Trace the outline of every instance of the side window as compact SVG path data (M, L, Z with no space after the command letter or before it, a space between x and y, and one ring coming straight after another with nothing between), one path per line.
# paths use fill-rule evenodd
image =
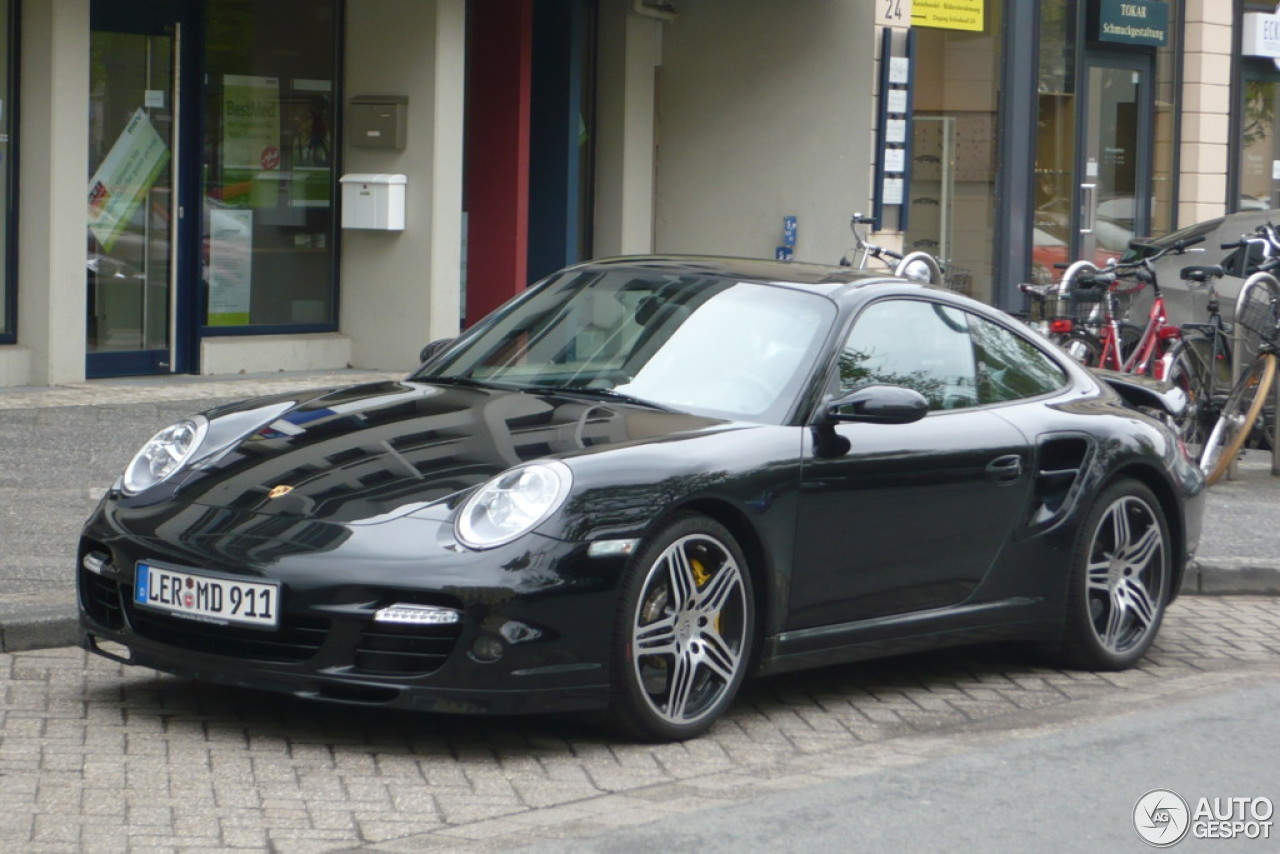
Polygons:
M973 336L979 402L985 404L1033 397L1052 392L1062 387L1067 380L1065 371L1032 343L1011 331L982 318L969 315L969 325Z
M978 405L977 370L969 328L970 315L929 301L898 299L873 303L859 316L839 356L840 390L847 392L864 385L881 383L905 386L921 393L929 402L930 410L950 410Z

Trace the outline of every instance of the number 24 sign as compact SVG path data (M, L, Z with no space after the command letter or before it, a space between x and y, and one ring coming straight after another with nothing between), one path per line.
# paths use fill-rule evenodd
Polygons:
M876 10L876 24L886 26L909 26L911 22L911 0L875 0Z

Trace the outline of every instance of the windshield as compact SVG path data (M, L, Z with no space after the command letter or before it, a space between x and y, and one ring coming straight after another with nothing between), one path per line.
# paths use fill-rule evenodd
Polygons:
M522 389L555 388L602 396L625 396L664 407L720 417L778 422L789 410L835 316L835 304L820 296L786 288L738 281L714 276L612 268L576 270L562 275L511 306L443 358L420 371L414 379L447 379Z

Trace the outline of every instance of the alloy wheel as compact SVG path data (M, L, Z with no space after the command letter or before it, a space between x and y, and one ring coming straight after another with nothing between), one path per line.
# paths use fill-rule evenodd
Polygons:
M650 713L667 723L680 726L701 724L719 714L725 694L735 690L747 656L749 620L747 592L742 568L726 545L708 534L693 534L676 539L653 561L642 586L632 628L631 665Z
M1169 581L1165 537L1158 515L1147 501L1136 495L1125 495L1113 501L1100 516L1089 547L1086 568L1087 587L1086 591L1089 620L1098 642L1111 653L1122 656L1144 643L1157 628Z

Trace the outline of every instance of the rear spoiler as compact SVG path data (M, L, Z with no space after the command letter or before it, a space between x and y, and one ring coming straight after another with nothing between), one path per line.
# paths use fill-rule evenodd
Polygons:
M1155 409L1176 419L1181 417L1187 411L1188 401L1186 395L1182 390L1166 382L1158 381L1149 377L1102 369L1093 369L1094 373L1120 395L1128 405L1141 409Z

